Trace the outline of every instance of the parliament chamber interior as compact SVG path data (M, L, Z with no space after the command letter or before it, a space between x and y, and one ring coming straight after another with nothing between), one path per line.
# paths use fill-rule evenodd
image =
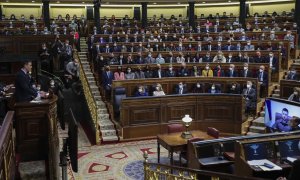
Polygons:
M0 0L0 180L126 180L158 179L243 180L258 179L287 180L300 180L300 55L299 47L300 17L300 0L133 0Z

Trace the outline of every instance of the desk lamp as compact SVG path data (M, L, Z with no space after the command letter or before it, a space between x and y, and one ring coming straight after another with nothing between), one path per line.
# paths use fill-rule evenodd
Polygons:
M184 126L185 124L186 130L186 131L182 133L181 137L187 139L194 137L192 135L188 130L189 127L192 121L192 119L189 115L185 115L182 119Z

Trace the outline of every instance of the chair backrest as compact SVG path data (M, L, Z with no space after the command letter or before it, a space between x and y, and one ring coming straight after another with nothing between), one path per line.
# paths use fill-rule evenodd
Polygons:
M121 100L124 98L126 98L126 91L125 87L116 87L114 90L114 112L117 113L119 112L120 108Z
M295 160L292 165L292 170L291 170L289 175L288 180L299 180L300 178L300 172L299 174L300 168L300 160Z
M184 126L181 124L169 124L167 127L168 133L172 133L183 132L184 130Z
M219 132L216 128L210 127L208 127L207 130L207 134L217 139L218 137L219 139Z

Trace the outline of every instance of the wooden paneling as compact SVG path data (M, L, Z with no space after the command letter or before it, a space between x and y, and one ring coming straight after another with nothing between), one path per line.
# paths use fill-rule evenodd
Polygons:
M6 115L6 116L0 129L0 156L0 179L3 180L10 180L15 179L15 153L14 146L15 144L13 134L13 123L14 113L13 111L9 111Z
M300 87L300 81L288 80L281 80L280 83L280 98L287 99L288 99L288 98L294 91L294 87Z
M207 127L212 126L218 128L221 132L234 133L238 134L241 133L241 125L246 119L244 115L244 98L240 95L219 94L215 95L207 94L190 94L179 96L175 95L171 96L136 98L126 98L122 100L121 107L121 116L120 121L122 128L124 139L137 138L151 136L155 136L161 133L166 133L166 125L170 123L180 123L185 114L189 114L193 119L191 129L206 130ZM140 130L144 128L144 132Z
M54 179L58 178L58 151L58 137L57 124L56 105L57 97L55 96L50 99L43 100L39 103L34 103L24 102L15 104L16 118L16 127L17 153L19 153L22 161L45 160L47 164L47 168L46 172L48 173L47 177L50 179Z

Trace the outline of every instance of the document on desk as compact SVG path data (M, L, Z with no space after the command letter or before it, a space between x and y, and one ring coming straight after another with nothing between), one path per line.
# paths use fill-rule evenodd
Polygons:
M296 160L298 159L291 157L287 157L287 160L292 163Z
M256 166L260 168L264 171L270 171L281 170L283 169L279 166L266 159L262 159L260 160L255 160L247 161L249 165L254 166ZM273 167L271 168L266 166L265 164L271 165Z

